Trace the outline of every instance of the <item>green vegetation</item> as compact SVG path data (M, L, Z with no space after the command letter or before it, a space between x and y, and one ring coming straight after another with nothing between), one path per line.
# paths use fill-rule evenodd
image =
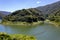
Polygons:
M22 25L31 24L35 24L36 23L37 24L42 21L44 22L46 19L50 20L50 22L55 23L58 25L60 25L60 9L58 8L56 8L49 11L52 11L47 13L49 14L44 13L46 14L43 14L43 11L40 11L35 8L29 8L31 9L26 9L18 10L6 16L2 19L2 24L10 24L14 25L12 24L17 25L15 24Z
M51 21L47 19L43 22L51 24L57 27L59 27L60 26L60 22Z
M38 10L42 10L43 15L45 15L45 19L51 20L49 21L53 23L51 24L55 24L60 25L60 1L59 1L57 2L56 2L52 4L46 5L41 7L37 7Z
M48 18L52 23L56 23L55 24L60 26L60 10L58 10L54 12L49 15Z
M0 40L36 40L36 38L32 36L30 36L19 34L12 34L0 33Z
M19 24L23 23L23 24L27 23L30 24L35 22L36 23L37 22L38 24L38 21L44 21L45 19L40 10L39 12L37 9L33 8L30 9L26 9L18 10L7 16L6 16L2 19L2 23L10 24L8 23L18 24L19 22Z
M9 16L5 16L2 20L2 23L5 24L10 25L8 24L13 25L23 25L30 24L28 25L33 24L35 25L40 23L38 22L44 22L46 19L51 20L49 21L57 25L60 25L60 8L59 10L55 10L55 11L49 14L44 14L46 15L42 14L42 11L40 11L34 8L29 8L31 9L26 9L18 10L14 12L13 13L8 15Z
M8 21L10 22L4 22L1 24L6 25L21 25L19 26L23 25L27 26L32 25L39 25L45 23L42 21L34 22L30 23L24 22L12 22Z

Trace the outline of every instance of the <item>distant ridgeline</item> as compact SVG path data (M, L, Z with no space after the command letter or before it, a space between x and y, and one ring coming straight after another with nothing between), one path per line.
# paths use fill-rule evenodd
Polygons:
M11 13L10 12L2 11L0 11L0 19L1 19L7 15Z
M51 21L60 22L60 1L56 2L45 6L35 8L42 11L46 18L47 19L49 19Z
M44 21L45 19L43 13L42 15L42 11L40 11L34 8L29 8L31 9L26 9L18 10L14 12L13 13L8 15L9 16L6 16L3 18L3 22L8 22L6 21L15 22L26 22L30 23L40 21Z

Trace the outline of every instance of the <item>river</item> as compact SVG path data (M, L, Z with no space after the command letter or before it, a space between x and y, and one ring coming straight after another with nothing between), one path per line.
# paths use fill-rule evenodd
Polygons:
M55 26L50 24L45 24L34 26L27 26L29 27L21 26L16 26L18 25L12 26L8 26L0 24L0 32L5 32L9 34L21 34L32 35L36 37L37 39L38 40L60 40L60 27Z

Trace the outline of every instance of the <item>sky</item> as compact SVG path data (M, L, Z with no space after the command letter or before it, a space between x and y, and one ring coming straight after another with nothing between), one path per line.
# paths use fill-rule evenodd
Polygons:
M0 0L0 11L5 11L12 12L18 10L24 9L33 8L40 6L44 6L58 1L60 0Z

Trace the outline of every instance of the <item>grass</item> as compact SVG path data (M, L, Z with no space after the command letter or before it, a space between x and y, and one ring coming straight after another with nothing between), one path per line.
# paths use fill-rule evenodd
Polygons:
M0 24L9 25L37 25L43 23L42 21L38 21L38 22L26 23L28 22L4 22Z
M35 40L37 39L33 36L29 36L20 34L9 34L0 32L0 40Z
M51 23L55 25L56 26L60 26L60 22L51 21Z
M51 21L47 19L47 20L44 21L51 24L52 24L56 26L60 26L60 22Z

